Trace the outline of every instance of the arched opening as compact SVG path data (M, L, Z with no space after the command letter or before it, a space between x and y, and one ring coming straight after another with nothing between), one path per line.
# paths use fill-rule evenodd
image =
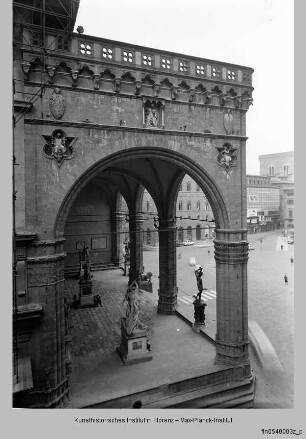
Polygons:
M201 240L201 227L202 226L198 225L196 227L196 238L197 242L199 240Z

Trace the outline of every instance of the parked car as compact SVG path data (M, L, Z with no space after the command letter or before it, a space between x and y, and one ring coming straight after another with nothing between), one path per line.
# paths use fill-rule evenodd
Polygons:
M249 250L253 250L256 248L251 244L249 242L248 247Z
M289 244L293 244L294 242L294 238L290 237L288 237L287 242Z
M177 241L176 243L176 247L183 246L184 245L183 241Z
M194 242L190 240L187 240L183 242L183 245L186 246L194 245Z

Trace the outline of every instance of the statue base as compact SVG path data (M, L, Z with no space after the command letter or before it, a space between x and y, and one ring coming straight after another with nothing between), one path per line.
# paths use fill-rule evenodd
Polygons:
M152 286L152 282L148 281L139 281L139 289L141 289L151 293L153 292Z
M79 283L79 297L77 303L77 307L86 307L97 306L97 305L94 299L94 295L92 293L92 281L88 281L80 280Z
M127 335L124 324L125 318L121 318L121 345L116 349L124 365L129 365L152 360L152 357L147 347L148 339L146 330L136 329L132 335Z

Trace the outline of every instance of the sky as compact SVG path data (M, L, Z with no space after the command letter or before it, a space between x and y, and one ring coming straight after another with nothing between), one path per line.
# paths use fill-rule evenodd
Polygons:
M81 0L76 22L76 26L81 25L84 29L84 34L129 43L246 66L254 68L253 81L253 104L247 113L247 174L259 174L259 155L294 150L294 32L294 0L155 0L151 2L136 0L117 0L112 2L103 0Z

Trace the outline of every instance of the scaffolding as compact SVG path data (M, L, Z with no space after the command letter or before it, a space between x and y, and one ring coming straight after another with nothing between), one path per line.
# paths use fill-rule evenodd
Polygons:
M12 242L13 268L12 266L13 284L13 372L15 383L19 383L20 379L19 372L19 348L17 324L18 316L17 283L17 264L16 243L17 239L16 224L16 201L17 197L15 167L17 166L15 151L15 134L16 126L30 108L40 99L42 109L42 100L46 87L49 82L46 78L46 70L48 58L51 55L57 50L57 43L59 39L65 38L69 39L74 27L79 4L79 0L21 0L17 1L13 0L13 64L15 64L16 58L19 49L29 51L39 56L41 64L41 69L40 82L35 93L25 92L23 87L19 90L19 86L25 81L15 77L15 70L13 66L13 88L12 92L13 96L13 104L12 115L13 121L12 170L12 208L13 212L12 217L13 221L12 228ZM15 98L16 94L26 97L22 102L21 108L15 112ZM46 35L49 32L56 33L56 37L53 43L55 47L48 46ZM24 33L25 28L31 37L30 40Z

